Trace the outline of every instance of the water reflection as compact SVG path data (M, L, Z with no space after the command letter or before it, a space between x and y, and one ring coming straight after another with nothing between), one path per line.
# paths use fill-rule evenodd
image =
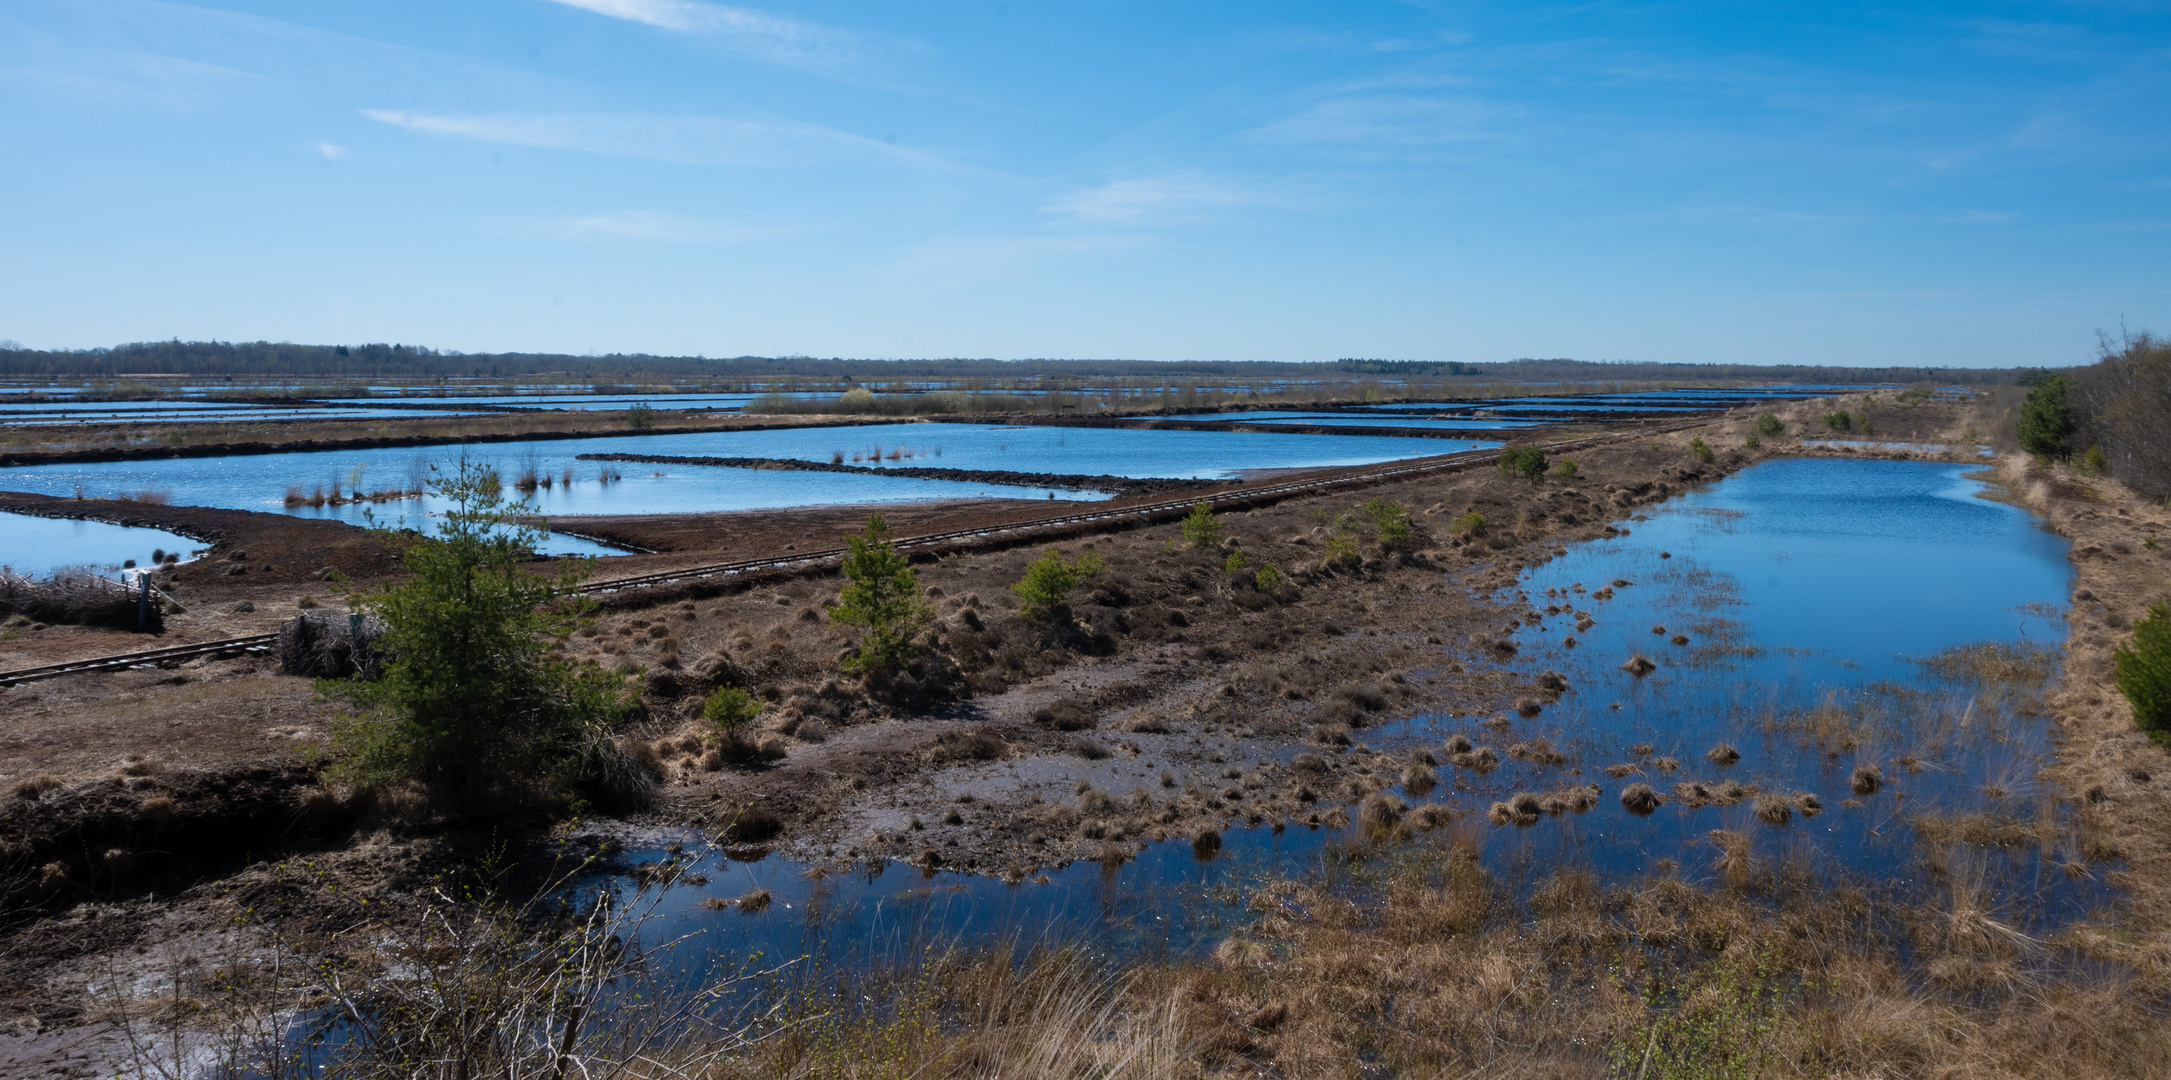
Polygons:
M1716 880L1734 843L1762 865L1785 860L1908 895L1930 887L1924 872L1965 874L2007 906L2014 924L2034 928L2097 908L2112 895L2099 875L2068 875L2080 863L2071 822L2032 778L2050 749L2033 688L2054 674L2062 611L2071 572L2062 541L2019 510L1980 497L1985 487L1951 464L1784 459L1763 464L1655 509L1623 537L1580 545L1522 578L1538 623L1522 630L1519 666L1565 674L1569 689L1532 718L1420 715L1358 735L1397 756L1423 747L1441 758L1454 735L1497 749L1502 767L1486 775L1446 765L1431 800L1455 807L1502 879L1528 881L1554 866L1579 862L1623 882L1668 859L1690 880ZM1202 864L1186 840L1161 842L1114 869L1079 863L1020 884L886 863L859 875L814 877L792 860L700 860L664 902L672 930L701 928L710 954L895 956L928 940L985 944L1053 935L1130 957L1195 956L1249 915L1245 906L1262 883L1312 872L1351 832L1300 827L1231 830L1218 857ZM1592 784L1603 794L1591 808L1539 815L1530 827L1483 825L1489 803ZM1640 781L1667 799L1649 817L1629 813L1617 795ZM1729 783L1786 801L1785 819L1753 797L1726 798ZM758 889L771 893L767 910L743 912L727 901ZM1656 666L1640 678L1618 666L1638 654ZM1879 770L1875 791L1857 790L1857 769ZM630 881L611 877L588 887L630 891ZM1724 743L1739 759L1710 753Z

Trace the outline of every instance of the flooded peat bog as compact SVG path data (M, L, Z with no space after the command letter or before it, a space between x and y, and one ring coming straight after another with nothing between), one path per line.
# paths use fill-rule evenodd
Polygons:
M1798 459L1767 462L1655 508L1622 537L1580 544L1521 575L1527 615L1513 627L1518 668L1564 676L1557 700L1501 701L1497 716L1417 715L1357 732L1359 742L1401 758L1427 754L1437 765L1438 789L1400 792L1413 808L1431 801L1457 820L1439 836L1474 845L1488 866L1520 894L1563 867L1588 867L1609 887L1657 874L1712 887L1788 875L1850 886L1903 902L1962 895L2023 935L2086 915L2112 898L2100 868L2087 869L2068 815L2033 777L2051 750L2038 690L2056 675L2069 570L2062 541L2022 511L1989 499L1961 465ZM1014 882L887 862L848 872L820 871L781 855L643 851L628 854L676 881L656 902L663 937L692 933L693 967L757 955L897 962L926 947L1067 941L1119 959L1196 957L1255 918L1264 885L1347 872L1361 827L1231 828L1214 851L1173 839L1106 866L1084 862ZM611 875L582 886L630 899L636 879ZM999 811L963 803L962 817Z
M36 465L0 470L0 489L64 496L81 491L97 498L157 489L175 504L277 512L362 523L368 513L381 522L415 524L446 509L437 498L385 496L422 491L433 464L443 469L464 456L496 470L513 496L540 516L685 513L996 497L1089 501L1109 499L1108 492L910 476L581 460L583 454L627 453L678 457L764 458L846 463L868 468L927 468L1100 475L1133 478L1222 478L1255 468L1284 469L1358 465L1462 450L1491 443L1410 437L906 423L880 425L486 443L476 445L280 453L201 458ZM612 554L616 549L556 533L541 546L549 554Z

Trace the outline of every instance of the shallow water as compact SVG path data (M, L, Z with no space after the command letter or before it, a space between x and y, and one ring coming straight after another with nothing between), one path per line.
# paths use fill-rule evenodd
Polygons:
M1219 477L1243 469L1353 465L1450 452L1478 444L1463 440L1361 436L904 423L866 426L577 439L447 446L29 466L0 470L0 488L48 494L105 496L160 491L175 504L284 512L360 523L371 513L380 521L417 523L445 508L437 499L317 507L283 505L287 491L419 489L431 463L447 466L462 454L497 469L508 484L528 469L553 481L524 499L540 515L680 513L986 497L1095 501L1110 497L1102 492L858 474L617 463L607 466L619 479L602 483L603 464L575 460L580 453L623 453L687 457L766 457L828 462L836 456L868 467L936 467L1152 477ZM612 548L556 534L542 548L552 554L608 554ZM12 543L0 522L0 549Z
M134 560L142 566L150 565L152 551L180 552L185 558L206 546L200 541L159 529L116 525L102 522L58 519L0 512L0 566L27 576L43 576L61 568L88 567L110 576L120 571L125 560Z
M1493 431L1538 426L1543 422L1494 417L1437 417L1426 415L1323 413L1278 411L1254 411L1182 416L1170 418L1179 421L1229 421L1266 424L1302 424L1328 426L1431 428L1446 430Z
M2051 752L2047 722L1992 686L1942 675L1924 660L1981 643L2047 647L2033 661L2051 667L2066 633L2062 610L2072 574L2063 540L2014 507L1984 499L1968 465L1787 458L1759 465L1654 509L1627 537L1584 544L1522 577L1534 607L1563 602L1597 617L1590 631L1577 632L1567 612L1521 630L1518 668L1548 666L1566 675L1572 688L1558 703L1498 736L1462 717L1417 717L1381 732L1384 747L1462 732L1497 748L1538 734L1552 739L1582 776L1513 761L1484 779L1456 770L1456 797L1486 801L1583 782L1598 782L1606 796L1592 812L1496 833L1500 844L1537 863L1586 858L1613 875L1634 875L1660 858L1675 859L1691 877L1708 877L1715 856L1709 829L1748 833L1761 859L1789 858L1900 889L1925 885L1915 837L1899 815L1985 813L2032 824L2050 809L2032 774ZM2097 880L2069 880L2054 861L2077 857L2070 823L2059 820L2053 850L1970 851L1985 884L2027 925L2093 908L2109 895ZM1646 819L1628 814L1616 799L1622 785L1642 780L1662 792L1690 779L1714 783L1732 779L1780 796L1814 793L1825 811L1775 827L1756 821L1749 802L1690 810L1670 804ZM1887 780L1881 791L1849 809L1849 774L1857 764L1877 764ZM1635 582L1604 603L1568 591L1554 600L1544 590L1597 589L1618 578ZM1738 749L1740 762L1722 767L1704 755L1722 741ZM1660 665L1642 679L1618 668L1633 654ZM1610 763L1642 763L1638 772L1616 780L1598 772ZM1681 762L1673 773L1646 764L1661 755Z
M1625 882L1670 859L1689 880L1712 880L1714 828L1748 833L1756 861L1803 860L1826 876L1916 895L1930 886L1902 807L2057 817L2031 776L2049 752L2046 722L2017 697L1937 676L1918 659L1976 643L2060 643L2070 570L2063 541L2018 509L1986 499L1962 466L1908 462L1790 459L1764 463L1651 510L1625 537L1576 545L1566 556L1524 573L1522 585L1542 611L1544 589L1632 580L1612 601L1574 600L1598 619L1569 649L1570 616L1519 629L1519 669L1556 668L1572 682L1563 699L1501 734L1472 717L1421 715L1357 733L1359 740L1398 753L1463 733L1502 752L1502 768L1486 777L1443 765L1437 800L1475 814L1513 793L1597 782L1604 793L1595 810L1543 818L1529 828L1478 826L1486 859L1507 880L1528 880L1562 864L1592 865L1606 879ZM1184 842L1158 843L1119 868L1080 863L1047 873L1047 884L1016 884L889 863L869 875L809 880L803 864L779 857L737 864L711 854L694 865L709 881L665 893L659 916L672 932L704 931L693 947L704 956L902 956L916 943L951 940L973 946L1053 936L1128 957L1197 956L1248 915L1242 905L1256 884L1316 869L1327 845L1353 841L1345 829L1230 830L1222 857L1202 865ZM2099 878L2070 879L2053 864L2070 850L1963 850L1953 862L2003 904L2000 917L2027 928L2096 908L2111 895ZM1617 800L1621 786L1642 779L1663 791L1682 778L1743 781L1782 795L1817 793L1824 812L1776 826L1758 823L1748 803L1630 815ZM1801 727L1797 712L1820 706L1868 711L1855 748L1836 752ZM1566 767L1541 769L1506 755L1507 745L1542 734L1569 755ZM1616 779L1599 771L1608 764L1648 759L1627 749L1647 741L1682 767ZM1858 807L1844 807L1851 768L1877 761L1890 782ZM775 902L763 913L704 910L702 899L735 897L757 887L771 890ZM1640 680L1615 666L1639 651L1661 666ZM1703 755L1722 739L1740 750L1740 762L1720 768ZM632 886L616 878L594 884L629 894Z

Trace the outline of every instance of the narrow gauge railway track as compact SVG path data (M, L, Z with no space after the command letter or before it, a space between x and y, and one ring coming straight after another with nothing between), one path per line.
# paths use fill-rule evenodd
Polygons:
M273 632L65 662L4 672L0 672L0 687L66 675L99 671L120 670L210 654L230 652L266 651L276 645L278 634Z
M1040 518L1006 524L921 535L896 541L901 550L942 546L1011 543L1038 532L1139 526L1185 514L1200 500L1214 506L1254 504L1424 474L1455 472L1497 462L1499 450L1482 450L1388 464L1327 477L1271 483L1123 507ZM278 638L273 632L0 672L0 688L70 674L119 670L222 652L269 650ZM810 569L841 559L847 549L835 548L786 556L741 560L592 582L581 593L607 595L629 590L766 571ZM1615 432L1542 446L1549 453L1570 451L1624 438L1641 437L1699 426L1707 417L1628 432Z

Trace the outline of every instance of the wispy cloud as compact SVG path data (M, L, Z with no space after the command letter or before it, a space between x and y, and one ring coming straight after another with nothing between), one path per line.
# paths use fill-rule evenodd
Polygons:
M347 147L329 142L319 142L316 146L316 151L325 159L331 161L341 160L348 156L350 152Z
M693 164L790 165L825 162L880 160L937 170L951 170L951 164L935 156L829 128L800 122L630 113L520 113L452 114L369 109L360 114L372 120L413 131L499 144Z
M1253 134L1268 141L1298 143L1378 144L1412 147L1493 139L1496 108L1473 98L1395 93L1360 93L1320 100L1283 119L1257 129Z
M1824 229L1860 221L1855 217L1740 205L1723 205L1690 208L1681 211L1674 216L1686 221L1727 226L1750 232L1783 232L1810 229Z
M737 219L690 217L666 212L631 210L592 215L501 222L497 230L506 234L526 238L578 241L619 241L700 244L740 243L787 233L785 228Z
M1044 209L1087 223L1117 225L1167 224L1203 220L1213 209L1242 204L1254 204L1267 201L1258 194L1216 182L1194 172L1118 180L1090 189L1069 194L1053 201Z
M609 17L712 40L732 50L770 62L795 66L829 67L848 62L865 51L865 38L847 31L744 8L685 0L548 0Z

